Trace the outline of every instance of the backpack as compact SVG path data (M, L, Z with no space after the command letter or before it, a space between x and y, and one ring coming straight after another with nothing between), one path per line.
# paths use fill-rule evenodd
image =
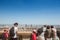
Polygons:
M14 27L11 28L9 34L10 32L10 37L13 37L15 35L14 31Z

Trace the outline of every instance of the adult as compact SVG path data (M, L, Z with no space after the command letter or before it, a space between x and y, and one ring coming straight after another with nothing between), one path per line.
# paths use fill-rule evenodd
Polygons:
M18 23L14 23L14 25L10 30L10 40L17 40L17 35L18 27Z
M43 30L43 32L45 32L47 27L45 26L47 25L44 25Z
M37 40L44 40L44 34L46 30L46 25L44 25L44 27L39 28L37 31L38 37L37 35Z
M57 32L55 27L53 26L51 26L51 32L52 30L51 35L51 36L53 40L56 40L56 35L57 37L56 32Z
M44 35L45 39L46 40L51 38L51 27L49 26L47 26L46 30Z

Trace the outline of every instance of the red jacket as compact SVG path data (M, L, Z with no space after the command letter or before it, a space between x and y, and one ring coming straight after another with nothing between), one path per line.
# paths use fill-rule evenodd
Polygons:
M4 33L4 37L7 38L8 38L9 34L8 33Z
M33 33L32 36L32 40L36 40L36 33Z

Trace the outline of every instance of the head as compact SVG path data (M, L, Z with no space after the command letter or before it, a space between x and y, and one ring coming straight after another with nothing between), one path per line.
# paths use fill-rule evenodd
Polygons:
M47 29L50 29L50 26L47 26Z
M4 32L9 32L6 30L4 30Z
M54 28L54 26L51 26L51 28Z
M15 25L17 28L18 24L19 23L14 23L14 27Z
M38 27L37 34L40 35L43 31L43 27L39 28Z
M43 26L46 27L46 25Z
M36 30L33 30L33 33L36 33Z
M6 32L6 30L3 31Z

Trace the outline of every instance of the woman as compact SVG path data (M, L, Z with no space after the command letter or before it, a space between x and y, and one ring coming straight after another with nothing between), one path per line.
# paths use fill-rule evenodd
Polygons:
M37 40L44 40L44 36L43 27L42 27L38 29L37 32Z

